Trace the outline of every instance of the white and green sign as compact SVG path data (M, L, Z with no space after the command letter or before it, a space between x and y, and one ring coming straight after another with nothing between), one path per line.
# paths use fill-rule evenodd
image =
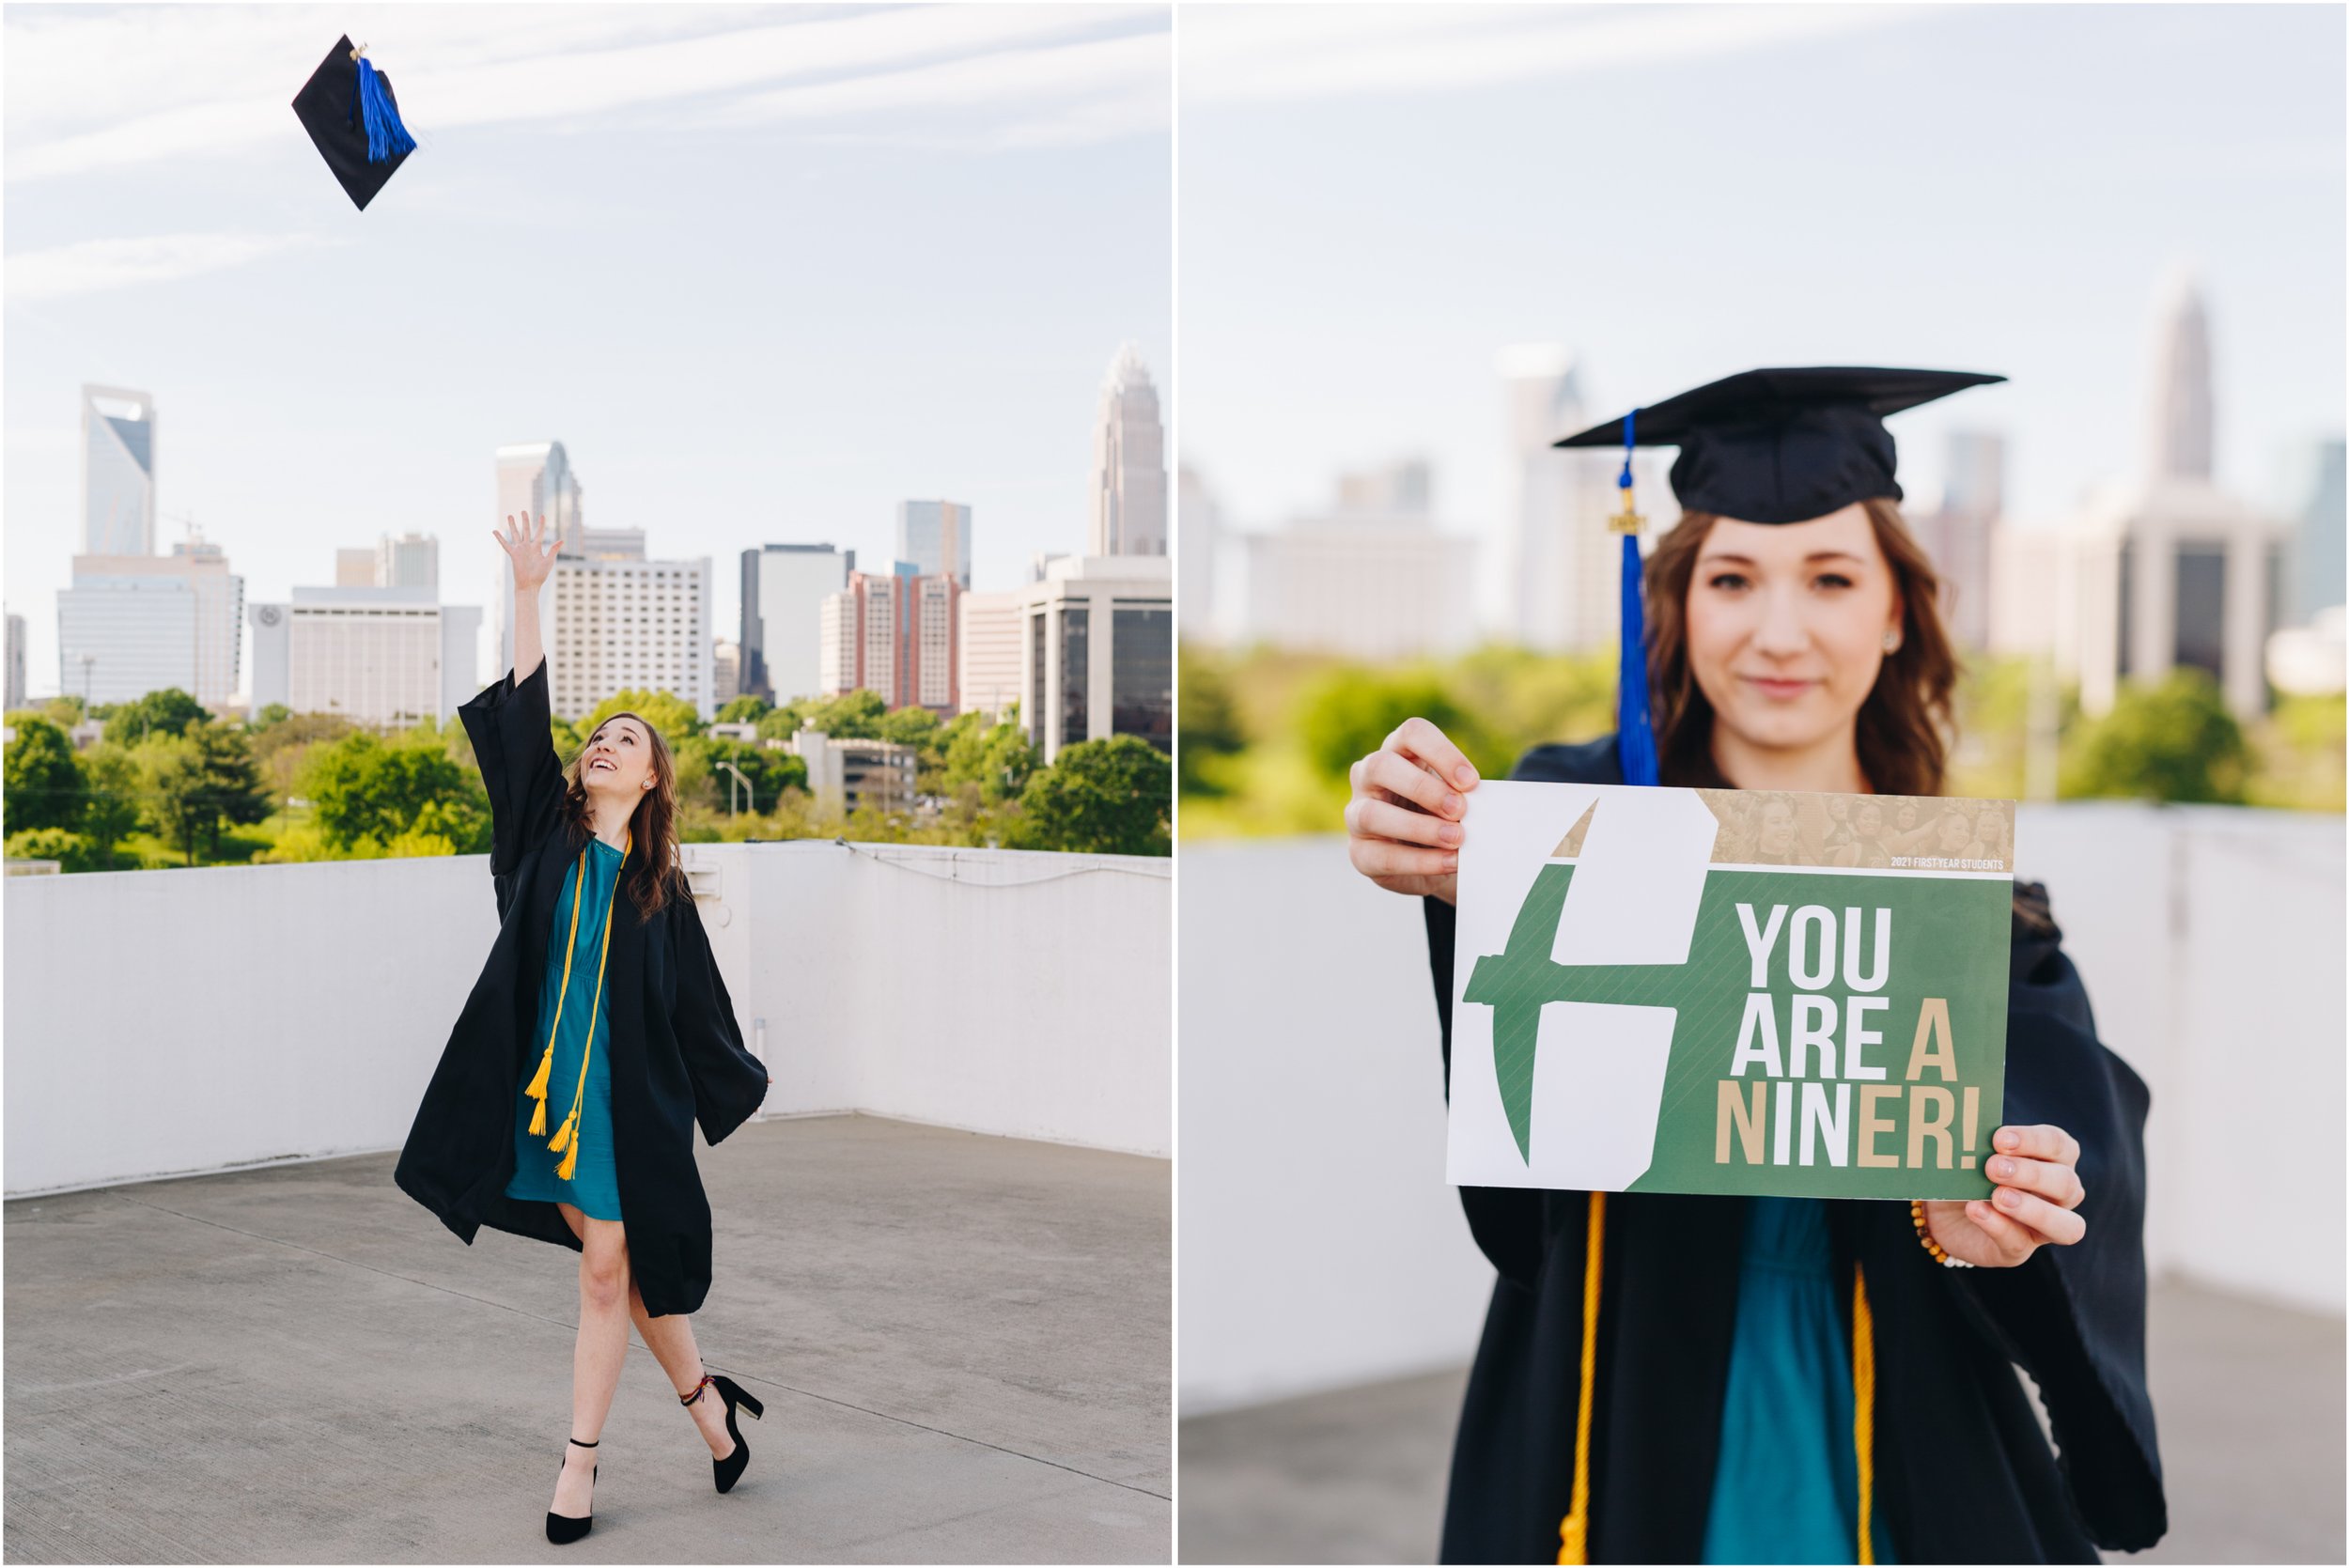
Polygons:
M1988 1140L2001 1117L2013 882L2012 801L1486 782L1470 795L1458 884L1447 1178L1457 1185L1896 1199L1986 1197Z

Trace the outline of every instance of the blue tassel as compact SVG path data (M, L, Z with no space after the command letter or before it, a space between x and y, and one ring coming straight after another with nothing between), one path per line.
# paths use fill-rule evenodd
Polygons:
M1657 758L1650 720L1647 669L1644 645L1641 562L1636 535L1623 535L1621 636L1618 713L1619 729L1618 747L1620 770L1626 784L1654 786L1659 783Z
M369 162L379 163L413 150L417 144L405 129L380 75L370 61L363 55L359 61L359 102L367 138Z
M1628 784L1653 786L1659 783L1658 765L1651 724L1644 636L1641 558L1639 550L1632 497L1636 410L1625 418L1625 462L1617 482L1623 494L1625 526L1622 555L1618 711L1618 761L1624 782Z

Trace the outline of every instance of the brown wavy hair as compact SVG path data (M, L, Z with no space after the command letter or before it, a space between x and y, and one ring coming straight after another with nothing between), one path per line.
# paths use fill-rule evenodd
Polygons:
M1951 701L1959 667L1941 614L1939 577L1890 499L1875 498L1861 503L1890 568L1902 607L1902 645L1886 657L1874 688L1857 715L1856 749L1862 773L1876 793L1926 796L1941 794L1953 730ZM1687 652L1686 605L1696 559L1719 514L1689 511L1658 540L1644 567L1646 633L1652 715L1661 783L1687 787L1728 787L1710 749L1715 711L1693 677Z
M623 878L641 920L648 922L675 898L687 895L677 828L677 771L674 755L659 730L640 714L626 710L609 715L585 737L582 747L563 764L566 784L561 808L576 849L594 832L580 765L598 734L621 717L636 720L650 737L654 787L645 792L630 815L631 847Z

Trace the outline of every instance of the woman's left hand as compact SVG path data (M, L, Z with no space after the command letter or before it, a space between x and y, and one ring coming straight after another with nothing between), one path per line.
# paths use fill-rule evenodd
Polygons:
M1954 1257L1982 1267L2011 1267L2024 1263L2041 1245L2074 1245L2085 1234L2085 1222L2076 1212L2085 1194L2076 1170L2081 1151L2075 1138L2052 1126L2002 1126L1994 1133L1985 1173L1998 1185L1990 1201L1927 1201L1923 1206L1926 1226L1935 1242Z

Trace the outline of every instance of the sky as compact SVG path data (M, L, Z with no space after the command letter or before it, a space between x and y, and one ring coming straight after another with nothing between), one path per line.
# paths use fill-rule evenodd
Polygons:
M1891 420L1909 496L1936 494L1946 434L1960 427L2004 434L2010 517L2045 527L2141 458L2155 294L2175 269L2200 275L2213 339L2217 479L2258 502L2289 505L2295 456L2315 438L2341 435L2344 411L2344 10L2341 6L1458 7L1339 12L1309 8L1184 8L1178 20L1182 449L1237 527L1259 530L1328 504L1335 474L1403 456L1427 457L1443 525L1485 539L1480 601L1489 621L1502 604L1508 489L1499 349L1518 342L1559 342L1578 353L1599 419L1753 365L1838 364L1957 367L2012 378Z
M1167 7L663 6L8 7L4 18L4 228L5 600L27 621L29 694L57 691L55 598L80 546L80 387L86 381L141 389L157 399L158 552L200 528L260 602L334 580L334 551L412 530L440 536L443 601L486 605L506 565L493 538L495 447L560 439L581 478L590 525L643 528L656 558L712 557L716 634L739 630L739 551L764 542L834 542L886 570L899 499L945 497L974 507L973 588L1016 586L1034 551L1083 549L1092 430L1103 378L1121 342L1133 341L1167 396L1173 349L1172 22ZM353 210L300 128L289 102L345 28L390 79L418 147L365 213Z

